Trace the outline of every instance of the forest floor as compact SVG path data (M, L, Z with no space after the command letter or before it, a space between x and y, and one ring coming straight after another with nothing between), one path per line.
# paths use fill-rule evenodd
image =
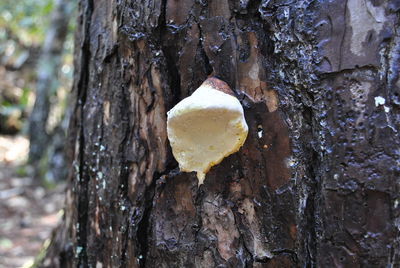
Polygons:
M38 254L44 243L49 237L52 230L58 223L64 201L64 185L59 185L52 189L46 189L26 174L30 174L24 164L26 162L29 144L28 140L21 136L0 136L0 268L27 267L31 265Z

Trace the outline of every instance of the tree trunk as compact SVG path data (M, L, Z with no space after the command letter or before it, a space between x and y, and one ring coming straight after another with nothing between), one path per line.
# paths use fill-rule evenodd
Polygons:
M81 0L76 37L74 99L75 110L70 127L69 152L72 162L63 223L53 240L43 264L53 267L376 267L399 267L399 211L400 141L399 137L400 105L399 55L400 47L398 1L345 0L339 1L277 0L273 1L225 0L105 1ZM247 141L240 151L225 159L208 173L204 184L198 188L195 173L180 173L171 152L166 133L166 112L180 100L189 95L211 74L227 82L235 92L243 105L249 129Z
M34 106L29 119L29 136L30 142L29 157L29 161L33 166L37 173L39 169L38 165L40 161L45 154L50 141L49 134L47 130L47 120L49 115L51 103L50 100L57 90L58 84L57 78L61 63L65 40L67 36L69 21L74 9L74 3L67 0L55 0L48 29L45 38L42 49L41 58L38 63L36 90L36 97Z

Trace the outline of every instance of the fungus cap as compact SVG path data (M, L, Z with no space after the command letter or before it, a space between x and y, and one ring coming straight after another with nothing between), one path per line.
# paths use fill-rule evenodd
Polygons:
M206 174L212 166L218 164L226 157L239 150L246 140L248 129L244 116L244 112L240 103L226 83L216 78L208 78L192 95L184 99L169 111L167 115L167 133L172 149L173 155L178 162L181 170L187 172L196 171L199 181L199 185L203 183Z

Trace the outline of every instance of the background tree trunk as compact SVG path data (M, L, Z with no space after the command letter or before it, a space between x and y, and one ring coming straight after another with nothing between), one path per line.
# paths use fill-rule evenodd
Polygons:
M45 265L65 267L399 267L399 187L400 155L399 138L400 106L399 55L400 49L398 1L347 0L339 1L278 0L274 1L224 0L163 0L129 1L81 0L76 36L74 97L75 109L70 128L69 145L72 162L64 220L49 249ZM198 189L195 173L180 173L172 156L166 134L166 112L181 99L191 94L212 73L233 87L244 107L250 135L240 152L227 158L208 173L204 185Z
M75 4L67 0L55 0L48 29L45 38L42 49L41 57L38 63L37 70L36 97L34 106L29 119L29 138L30 142L29 155L29 161L35 169L35 177L39 176L40 169L39 164L42 159L45 155L50 143L52 143L50 147L52 151L57 151L60 146L58 140L65 140L61 122L58 128L54 133L48 133L47 127L49 114L51 106L51 97L55 95L58 87L58 74L62 60L65 40L67 36L70 18L73 13ZM65 158L62 154L54 152L49 152L51 158ZM63 164L60 164L58 168L63 170Z

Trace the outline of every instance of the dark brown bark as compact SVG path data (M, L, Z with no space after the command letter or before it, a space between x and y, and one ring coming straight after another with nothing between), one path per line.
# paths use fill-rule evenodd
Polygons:
M131 1L81 0L80 4L75 57L75 110L70 129L71 171L64 221L45 262L66 267L399 267L399 134L399 58L400 46L398 13L400 6L397 1L365 1L361 0L331 1L281 0L271 1L199 0ZM172 156L166 135L166 111L193 91L211 74L227 82L243 103L250 134L242 149L211 169L199 190L195 174L180 173Z

